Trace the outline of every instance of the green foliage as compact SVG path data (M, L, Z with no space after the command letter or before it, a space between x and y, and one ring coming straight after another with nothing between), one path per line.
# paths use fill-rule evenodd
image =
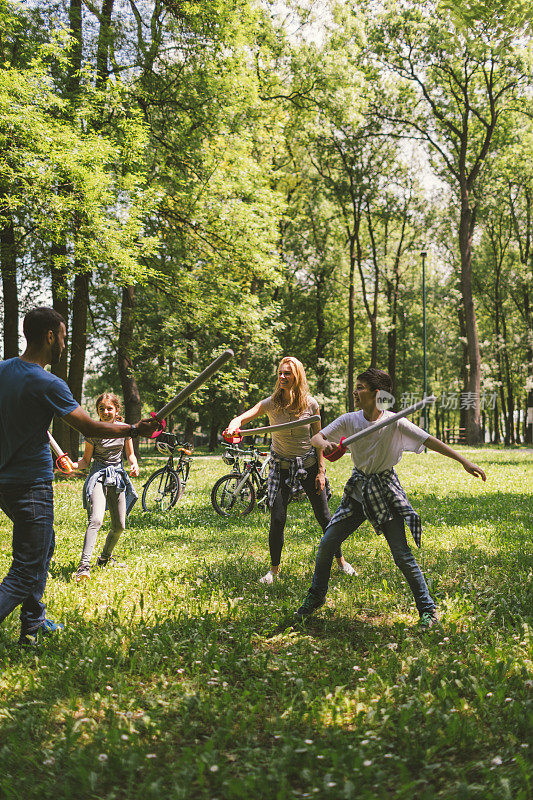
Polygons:
M480 250L474 256L474 307L480 324L482 385L498 388L498 341L491 301L497 272L488 241L489 222L499 210L510 237L502 273L508 294L501 308L510 336L509 387L523 399L531 358L529 332L531 130L524 122L530 70L527 44L532 12L521 2L346 3L263 5L247 0L210 0L204 3L168 1L114 6L108 26L92 1L82 4L82 71L74 70L76 50L66 11L51 1L33 9L5 2L0 5L0 227L14 225L17 265L25 269L20 292L23 309L37 296L49 299L51 262L65 270L61 296L71 299L75 274L90 271L88 396L109 385L120 391L116 359L122 284L136 284L135 326L129 354L145 408L154 408L192 378L223 347L232 346L237 354L233 363L182 410L206 431L270 392L275 364L285 352L298 356L306 366L311 387L329 417L344 411L347 404L349 328L352 324L354 370L368 365L372 357L385 369L396 354L397 394L420 391L422 380L421 248L428 248L428 357L431 387L438 392L460 388L464 370L457 228L461 207L475 208ZM461 169L470 180L468 203L461 205L453 191ZM492 107L497 118L488 153L482 149ZM347 306L351 271L354 290L353 310ZM493 107L487 97L487 79L493 80ZM467 120L468 133L461 151L462 121Z
M145 129L138 115L124 108L124 89L118 82L107 92L98 92L87 85L83 100L72 113L67 113L67 102L55 92L49 62L51 57L60 62L66 59L68 39L60 34L56 40L38 47L32 61L19 68L6 63L0 73L0 183L2 187L2 213L15 219L21 230L42 245L62 241L66 231L71 243L66 255L56 260L69 271L96 269L103 264L117 271L122 280L139 280L145 272L141 262L154 252L154 240L142 235L143 227L142 215L148 211L151 198L139 166L146 143ZM114 108L115 122L112 136L102 129L96 131L94 122L111 104Z

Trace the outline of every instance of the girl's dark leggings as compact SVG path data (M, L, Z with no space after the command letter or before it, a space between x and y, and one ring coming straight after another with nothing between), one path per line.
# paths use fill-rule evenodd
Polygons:
M284 531L287 515L287 510L290 494L286 481L289 475L289 470L282 469L280 487L271 508L271 517L269 535L269 544L271 563L274 567L279 565L284 542ZM304 490L310 502L317 520L323 531L327 528L331 518L325 490L317 494L315 480L318 473L318 462L307 469L306 478L301 482ZM340 546L335 554L336 558L341 558L341 551Z

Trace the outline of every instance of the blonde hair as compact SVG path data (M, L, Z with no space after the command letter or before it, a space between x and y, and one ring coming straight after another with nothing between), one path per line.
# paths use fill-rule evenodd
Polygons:
M305 370L302 363L295 357L288 356L283 358L280 362L278 368L278 375L272 398L274 405L281 409L287 410L299 415L303 413L309 404L309 390ZM290 391L288 403L284 398L283 388L280 384L279 377L279 371L284 364L289 364L295 379L292 387Z
M116 419L119 421L123 421L121 414L121 404L120 400L114 393L110 392L104 392L97 398L95 404L97 413L99 413L99 407L102 401L107 401L114 405L116 409Z

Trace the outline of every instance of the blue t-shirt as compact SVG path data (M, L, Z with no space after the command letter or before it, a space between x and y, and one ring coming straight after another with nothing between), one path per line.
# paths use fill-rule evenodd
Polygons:
M54 414L60 417L72 412L79 406L66 383L37 364L24 361L17 357L0 362L0 484L32 483L36 481L50 481L53 477L53 462L47 432Z

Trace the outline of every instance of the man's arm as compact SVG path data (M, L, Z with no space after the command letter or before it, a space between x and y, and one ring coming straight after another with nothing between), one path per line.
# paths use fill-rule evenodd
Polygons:
M70 426L77 430L85 436L113 438L117 438L131 436L141 436L150 437L154 431L160 429L160 423L152 418L143 419L134 425L130 425L122 423L109 423L93 420L79 405L75 410L62 417Z

